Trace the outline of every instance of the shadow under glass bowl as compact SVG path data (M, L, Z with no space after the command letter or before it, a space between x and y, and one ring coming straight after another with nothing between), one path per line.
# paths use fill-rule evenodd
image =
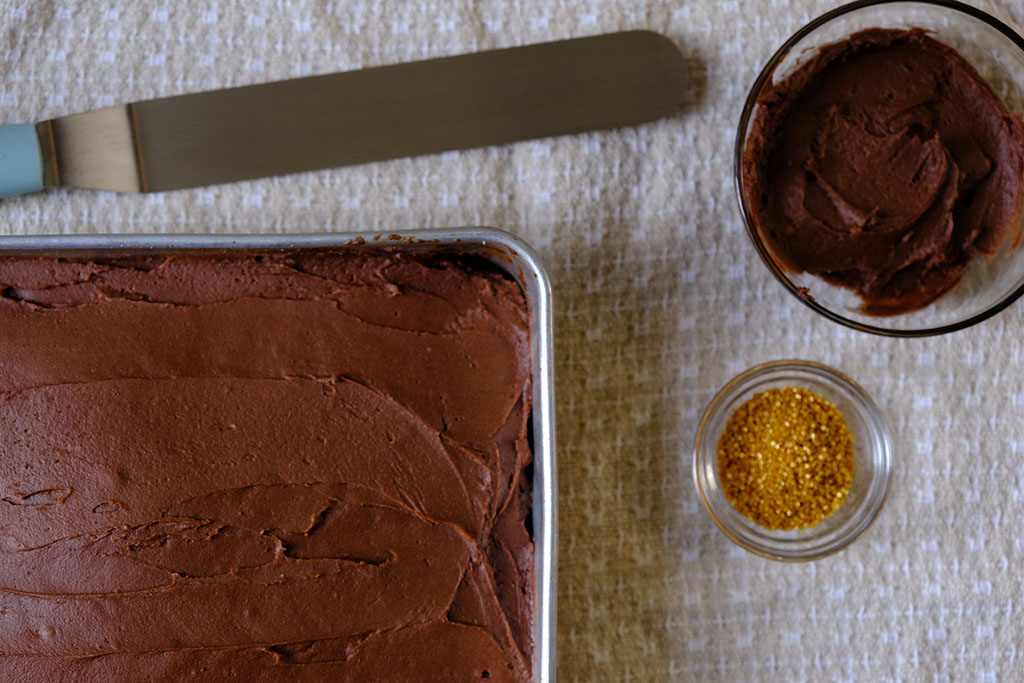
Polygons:
M1010 27L977 8L949 0L861 0L830 11L798 30L769 60L751 88L742 111L735 148L735 181L740 207L750 239L773 275L794 295L819 314L854 329L888 336L917 337L953 332L978 323L1005 309L1024 294L1024 245L1005 244L992 258L977 257L968 265L958 286L920 310L888 317L870 316L859 311L863 300L851 290L831 284L810 273L792 273L779 263L759 233L746 198L742 166L747 140L759 108L757 97L767 85L788 77L820 48L868 28L925 29L936 39L956 49L990 85L1010 113L1019 117L1024 111L1024 39Z
M887 497L892 478L893 460L891 439L877 407L865 391L845 375L824 365L807 361L787 360L767 363L753 367L727 383L714 398L705 412L696 437L693 476L697 490L712 519L727 536L746 550L766 558L787 561L806 561L828 556L846 547L867 530L879 513ZM854 439L854 472L850 491L842 506L833 514L812 527L787 531L766 529L736 510L726 497L719 479L717 446L728 420L739 407L757 393L788 386L810 390L833 403L843 415Z

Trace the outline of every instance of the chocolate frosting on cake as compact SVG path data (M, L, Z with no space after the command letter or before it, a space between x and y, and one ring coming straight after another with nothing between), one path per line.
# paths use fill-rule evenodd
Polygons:
M449 679L529 680L532 648L534 552L526 520L531 505L529 472L530 361L527 312L519 286L495 271L456 260L380 250L199 255L81 261L42 257L0 258L0 676L3 680L166 681L302 681Z

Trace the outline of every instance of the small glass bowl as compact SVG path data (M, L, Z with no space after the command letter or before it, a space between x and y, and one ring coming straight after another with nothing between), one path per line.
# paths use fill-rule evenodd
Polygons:
M1024 242L1015 248L1009 243L990 259L979 257L970 262L959 284L936 301L919 310L888 317L871 316L860 312L862 302L858 294L807 273L792 273L777 260L759 234L746 199L742 169L743 152L758 109L757 97L768 83L785 78L821 48L867 28L924 28L936 39L956 49L990 85L1012 115L1024 113L1024 39L1010 27L977 8L950 0L860 0L830 11L798 30L768 61L751 88L741 114L735 150L735 181L741 210L750 239L773 275L794 295L819 314L854 329L888 336L917 337L953 332L981 322L1006 308L1024 294Z
M693 474L698 492L713 520L728 537L747 550L766 558L788 561L803 561L817 559L835 553L850 544L868 528L877 516L888 494L893 470L891 440L877 407L864 390L842 373L821 364L807 361L786 360L766 363L749 369L726 384L713 399L704 414L696 438ZM805 388L832 402L844 416L854 438L854 468L852 484L847 499L837 511L816 525L805 529L786 531L766 529L736 510L726 497L719 480L717 446L728 420L739 407L756 393L786 386Z

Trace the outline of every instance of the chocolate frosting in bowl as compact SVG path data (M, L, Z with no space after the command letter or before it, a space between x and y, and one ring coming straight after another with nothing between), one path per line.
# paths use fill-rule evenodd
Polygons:
M1003 246L1015 246L1020 236L1021 205L1024 198L1024 130L1018 117L1011 116L989 86L959 53L920 30L869 29L819 49L790 75L765 87L756 99L759 107L747 139L742 166L745 196L757 233L783 268L796 272L808 272L857 292L863 300L862 312L872 315L893 315L922 308L955 287L972 258L995 255Z
M0 615L0 678L6 680L167 681L306 681L436 679L529 680L533 641L533 547L526 521L531 503L529 473L530 357L526 304L517 285L493 269L452 258L376 250L155 257L81 262L39 257L0 258Z

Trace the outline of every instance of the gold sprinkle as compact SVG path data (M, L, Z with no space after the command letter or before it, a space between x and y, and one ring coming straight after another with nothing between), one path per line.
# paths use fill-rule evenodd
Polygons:
M843 503L849 491L853 473L853 438L842 414L831 402L806 389L783 387L756 394L730 416L718 445L719 469L725 495L737 510L767 529L796 529L814 526L835 512Z

